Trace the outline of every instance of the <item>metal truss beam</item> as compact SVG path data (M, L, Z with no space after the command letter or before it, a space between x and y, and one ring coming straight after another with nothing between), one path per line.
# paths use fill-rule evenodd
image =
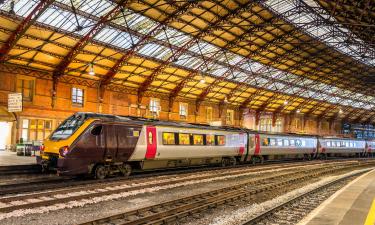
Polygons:
M178 15L183 13L185 12L191 7L197 4L197 2L191 1L190 1L186 3L181 7L175 7L177 8L175 12L167 17L154 28L146 35L141 38L137 43L133 45L131 49L124 54L123 54L121 58L116 61L114 65L107 73L101 81L100 89L102 94L103 96L105 88L111 81L122 66L126 64L129 59L136 54L139 49L143 46L143 44L149 40L155 35L163 29L166 25L167 24L175 19ZM140 103L140 99L138 95L138 103Z
M183 48L181 48L177 51L176 51L162 64L156 68L153 72L143 83L139 89L138 96L138 102L140 103L143 96L145 92L151 84L156 76L161 72L163 71L163 69L170 65L173 61L174 60L178 58L184 53L193 45L197 42L196 41L205 36L218 29L223 23L227 23L227 22L230 18L235 16L239 13L254 6L255 5L257 1L250 1L246 3L242 5L241 5L234 10L230 11L225 15L221 17L220 17L212 24L195 36L189 42L185 44Z
M57 66L53 73L54 80L58 80L64 73L67 68L72 61L83 48L99 33L110 20L118 15L121 11L122 7L124 7L127 3L127 1L123 0L120 3L116 4L116 6L105 15L106 16L101 17L99 21L92 27L90 31L88 31L86 35L80 39L78 41L65 57Z
M0 62L3 62L7 60L8 54L12 48L16 45L19 39L24 35L31 25L35 24L34 23L43 13L54 0L41 0L33 9L20 23L14 31L3 45L0 50Z

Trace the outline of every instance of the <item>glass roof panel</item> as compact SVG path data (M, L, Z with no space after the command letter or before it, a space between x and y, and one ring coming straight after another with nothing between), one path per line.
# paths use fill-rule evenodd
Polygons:
M312 96L316 99L327 100L332 103L337 101L341 104L352 105L352 99L371 108L375 107L374 97L360 95L324 84L272 68L260 64L235 53L229 52L205 41L199 40L196 44L192 45L187 52L180 55L173 63L190 69L198 69L202 72L217 76L225 75L229 79L241 82L247 82L252 85L275 90L281 90L288 94L294 93L300 96ZM100 31L95 39L123 49L128 49L142 39L142 35L147 35L158 28L153 37L160 42L151 41L147 43L143 43L137 53L160 60L170 60L172 52L167 46L181 47L194 38L173 28L167 27L155 21L129 9L124 9L122 16L118 17ZM73 12L59 8L56 4L49 7L37 21L82 36L97 22L87 18L85 14L75 16ZM296 6L296 0L277 1L269 0L265 2L274 10L290 14L290 20L300 24L314 21L315 17L306 12L296 14L291 12ZM83 0L79 1L73 1L77 9L98 18L108 13L114 6L113 1L103 0ZM308 25L306 31L329 42L342 42L343 38L329 36L330 27L324 26L314 26ZM15 13L20 16L26 16L39 1L21 0L15 3ZM5 0L0 6L0 10L9 11L11 0ZM335 45L348 52L356 51L357 46ZM57 0L69 8L71 0ZM329 98L328 94L334 93L338 95L337 100ZM234 68L230 69L230 65L240 67L243 71ZM296 85L304 85L303 89L297 87L291 88ZM76 32L78 25L84 28ZM213 57L212 61L206 57ZM370 104L364 103L364 99ZM113 24L116 24L116 29Z
M375 51L373 48L368 52L360 52L358 46L366 46L361 39L352 39L352 33L336 21L334 17L326 17L335 23L331 24L318 22L325 18L318 10L322 8L313 0L286 0L282 1L278 0L266 0L265 5L278 14L285 16L289 22L293 24L298 28L304 30L313 37L345 54L349 54L353 58L363 63L374 66L375 60L373 57L363 57L363 55L371 56L370 54ZM351 43L346 42L342 37L350 38ZM322 38L327 35L330 36L330 40ZM336 36L331 36L333 32Z

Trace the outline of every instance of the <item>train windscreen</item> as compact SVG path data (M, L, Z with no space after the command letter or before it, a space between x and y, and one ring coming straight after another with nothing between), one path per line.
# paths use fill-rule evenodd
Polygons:
M61 140L69 138L84 122L87 117L86 118L85 114L75 114L73 115L67 119L57 127L50 137L50 140Z

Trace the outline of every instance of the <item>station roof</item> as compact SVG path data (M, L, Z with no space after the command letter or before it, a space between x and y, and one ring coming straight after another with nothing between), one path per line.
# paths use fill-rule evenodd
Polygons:
M372 0L365 4L357 4L355 0L338 0L333 3L327 0L252 0L214 0L210 1L180 0L43 0L2 0L0 4L0 63L36 69L49 73L51 77L69 82L78 82L113 90L130 92L143 96L163 96L172 100L179 99L193 101L198 105L205 101L262 111L281 113L299 113L311 116L334 118L339 117L347 121L375 123L375 103L374 4ZM95 75L88 74L92 69Z

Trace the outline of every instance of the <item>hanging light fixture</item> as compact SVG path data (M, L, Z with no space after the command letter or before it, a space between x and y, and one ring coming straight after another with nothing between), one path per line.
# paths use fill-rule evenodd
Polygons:
M300 109L296 109L298 110L295 112L300 113Z
M341 108L339 110L339 114L342 114L343 112Z
M89 68L89 73L87 74L94 76L92 75L96 75L95 74L94 68L92 63L90 63Z
M284 105L287 105L288 103L288 101L286 99L284 102Z
M205 78L206 77L202 76L201 77L200 83L204 84L206 81L205 82Z

